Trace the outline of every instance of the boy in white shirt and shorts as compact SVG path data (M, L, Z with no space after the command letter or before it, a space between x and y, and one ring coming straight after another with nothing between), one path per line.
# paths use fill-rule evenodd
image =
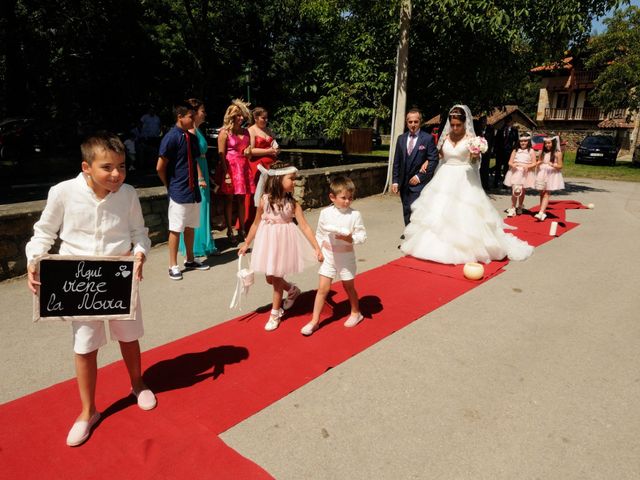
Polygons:
M359 211L353 210L350 206L354 198L355 186L352 180L347 177L340 176L333 179L330 184L330 198L332 205L322 210L320 216L316 233L317 240L322 249L324 260L319 271L319 285L315 299L312 320L301 329L301 333L306 336L313 334L319 328L321 311L331 287L332 280L338 276L342 281L345 290L348 296L351 308L351 314L344 324L347 328L355 326L363 319L359 306L359 301L354 281L356 273L356 260L353 246L366 242L366 231Z
M59 183L50 189L46 205L40 219L34 226L34 235L26 246L28 265L28 287L35 294L40 283L35 262L36 257L49 251L58 236L61 240L59 254L64 255L89 256L124 256L133 253L136 260L133 274L141 281L143 266L150 244L136 189L123 183L126 175L125 147L117 136L106 132L89 137L81 146L82 158L82 172L76 178ZM100 417L95 404L95 392L97 377L97 350L107 343L105 325L103 320L72 321L74 340L75 365L82 409L67 436L67 446L79 446L87 440ZM131 380L132 391L141 410L150 410L156 406L156 398L143 382L139 339L144 334L139 299L134 320L109 320L110 339L119 341L121 352Z

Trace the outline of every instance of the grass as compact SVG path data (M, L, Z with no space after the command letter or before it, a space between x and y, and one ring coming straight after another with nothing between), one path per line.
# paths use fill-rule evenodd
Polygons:
M576 177L596 179L627 181L640 182L640 168L631 162L620 162L619 160L615 166L582 164L575 164L575 152L566 152L564 158L564 163L562 172L564 177Z
M618 161L615 166L583 164L575 164L575 152L566 152L564 158L564 164L562 172L564 177L571 177L610 180L640 182L640 166L635 165L629 161ZM292 149L289 151L299 151L312 153L341 154L341 150L311 149L298 150ZM361 154L387 158L389 154L388 149L381 147L368 154Z

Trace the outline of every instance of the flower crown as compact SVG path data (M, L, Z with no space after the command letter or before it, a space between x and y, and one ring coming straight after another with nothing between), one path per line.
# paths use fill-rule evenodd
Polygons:
M277 168L265 169L262 165L258 165L258 169L260 172L260 176L256 188L254 196L254 204L257 208L259 206L261 197L264 192L266 182L268 177L281 176L289 174L294 174L298 172L298 169L294 166L287 166L283 168Z
M295 166L289 166L281 168L277 168L265 169L262 165L258 165L258 170L263 174L270 176L279 176L296 173L299 171Z

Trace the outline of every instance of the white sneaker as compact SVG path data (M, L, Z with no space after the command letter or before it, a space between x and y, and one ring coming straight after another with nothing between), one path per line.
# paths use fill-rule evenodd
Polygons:
M169 268L169 278L172 280L182 280L183 276L181 271L178 265L175 265Z
M547 217L546 213L540 212L539 213L535 215L535 219L536 218L540 221L544 221Z
M272 309L268 322L266 323L264 327L266 331L272 331L278 328L279 324L284 313L283 309L281 308L279 309Z
M507 209L507 217L512 217L516 216L516 209L513 207L511 207Z

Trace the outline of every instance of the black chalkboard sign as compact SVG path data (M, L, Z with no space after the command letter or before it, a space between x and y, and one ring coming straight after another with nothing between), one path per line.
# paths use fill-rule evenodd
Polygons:
M130 320L134 319L137 300L137 291L138 283L134 276L134 257L85 257L54 255L47 255L39 258L39 273L41 285L34 301L34 321L43 320L94 320L107 319Z

